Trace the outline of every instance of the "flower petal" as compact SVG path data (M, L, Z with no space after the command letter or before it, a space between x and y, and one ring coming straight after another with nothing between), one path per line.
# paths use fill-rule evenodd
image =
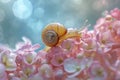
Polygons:
M76 67L78 66L78 62L73 58L69 58L65 59L64 63L64 67L65 71L69 73L73 73L76 72Z

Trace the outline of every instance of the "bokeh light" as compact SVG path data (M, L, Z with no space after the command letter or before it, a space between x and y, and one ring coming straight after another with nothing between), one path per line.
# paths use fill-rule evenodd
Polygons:
M25 19L30 17L32 13L33 8L31 2L28 0L18 0L16 1L15 1L12 8L13 10L14 15L19 18L21 19Z

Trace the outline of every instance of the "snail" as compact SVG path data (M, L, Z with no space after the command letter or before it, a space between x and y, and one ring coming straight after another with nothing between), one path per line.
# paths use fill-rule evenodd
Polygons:
M68 31L62 24L58 23L52 23L50 24L49 24L43 29L42 34L42 39L45 44L50 47L56 46L64 40L68 38L76 37L80 37L80 34L76 31Z

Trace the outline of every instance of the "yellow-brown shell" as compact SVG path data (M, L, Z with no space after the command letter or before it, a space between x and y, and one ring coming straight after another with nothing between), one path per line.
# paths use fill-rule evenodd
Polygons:
M79 32L74 30L72 31L67 31L67 29L62 25L58 23L50 23L52 24L48 24L42 32L42 39L45 44L50 47L52 47L58 45L64 40L70 38L79 38L80 37L80 33Z
M67 30L64 26L58 23L50 23L52 24L48 24L42 32L42 39L44 43L48 46L52 47L58 44L60 37L66 34Z

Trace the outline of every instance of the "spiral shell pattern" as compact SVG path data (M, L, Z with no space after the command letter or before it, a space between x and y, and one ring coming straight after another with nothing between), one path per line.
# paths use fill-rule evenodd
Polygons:
M48 24L42 32L42 37L43 41L47 46L52 47L58 44L60 37L64 36L67 32L67 29L62 25L58 23L50 23L52 24Z

